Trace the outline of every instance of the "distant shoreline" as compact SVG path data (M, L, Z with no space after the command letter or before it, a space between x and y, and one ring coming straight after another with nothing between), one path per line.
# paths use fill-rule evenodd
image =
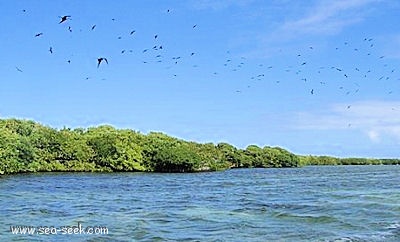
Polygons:
M327 156L309 156L297 155L279 147L259 147L255 145L250 145L244 149L239 149L228 143L198 143L175 138L159 132L152 132L145 134L128 129L117 129L108 125L104 125L96 127L69 129L71 128L55 129L30 120L12 119L0 119L0 174L30 173L37 172L146 172L169 173L204 172L243 168L282 168L299 167L309 165L400 165L400 159L345 158L339 158Z

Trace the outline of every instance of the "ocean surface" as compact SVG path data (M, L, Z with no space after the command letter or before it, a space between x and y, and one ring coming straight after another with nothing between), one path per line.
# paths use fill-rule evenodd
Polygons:
M279 169L235 169L221 172L176 174L132 173L47 173L23 174L0 177L0 241L400 241L400 166L310 166L301 168ZM35 228L35 233L27 235L16 234L17 226ZM107 229L108 234L99 234L106 233L99 228Z

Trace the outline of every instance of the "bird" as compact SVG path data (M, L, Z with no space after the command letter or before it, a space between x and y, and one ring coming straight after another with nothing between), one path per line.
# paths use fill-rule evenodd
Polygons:
M43 35L42 31L41 33L37 33L35 36L35 37L39 37L39 36Z
M97 25L93 25L91 28L91 30L94 30L96 26Z
M102 57L98 58L97 57L98 65L97 63L97 68L99 68L99 66L103 60L104 61L108 64L108 60L106 58Z
M130 33L131 36L133 34L137 31L134 30L133 29Z
M195 24L195 26L194 24L192 28L196 28L197 26L197 24Z
M15 67L17 71L22 72L23 72L20 68L16 67Z
M68 28L69 32L72 32L72 29L70 25Z
M53 51L52 46L51 48L50 46L49 51L52 55Z
M313 95L314 93L314 89L311 89L310 93Z
M61 19L59 23L60 24L68 20L71 16L70 15L67 15L63 16L62 17L60 16Z
M157 39L158 35L155 35L154 38Z

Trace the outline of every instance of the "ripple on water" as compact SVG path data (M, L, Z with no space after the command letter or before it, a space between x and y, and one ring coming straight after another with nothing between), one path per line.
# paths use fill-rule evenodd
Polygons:
M31 174L2 177L0 181L0 226L0 241L33 241L31 239L59 241L77 240L82 241L267 241L400 241L400 229L398 216L400 209L400 167L380 166L310 167L288 169L237 169L223 172L186 174L98 173L69 173ZM75 225L79 222L86 226L94 225L107 226L111 234L74 237L51 236L37 237L12 236L6 227L12 225L55 225L59 226Z

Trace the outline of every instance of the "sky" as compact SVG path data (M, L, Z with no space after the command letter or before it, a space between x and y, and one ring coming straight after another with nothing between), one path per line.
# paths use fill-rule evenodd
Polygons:
M285 0L242 0L130 1L26 0L10 1L0 0L0 71L1 75L0 98L0 118L30 119L55 128L84 128L106 124L119 128L128 128L145 134L152 131L162 132L181 139L203 143L227 142L239 148L254 144L260 146L279 146L297 154L308 155L330 155L342 157L400 158L400 25L400 0L315 0L307 1ZM108 63L103 60L98 67L98 58L106 58ZM61 23L61 16L71 16Z

